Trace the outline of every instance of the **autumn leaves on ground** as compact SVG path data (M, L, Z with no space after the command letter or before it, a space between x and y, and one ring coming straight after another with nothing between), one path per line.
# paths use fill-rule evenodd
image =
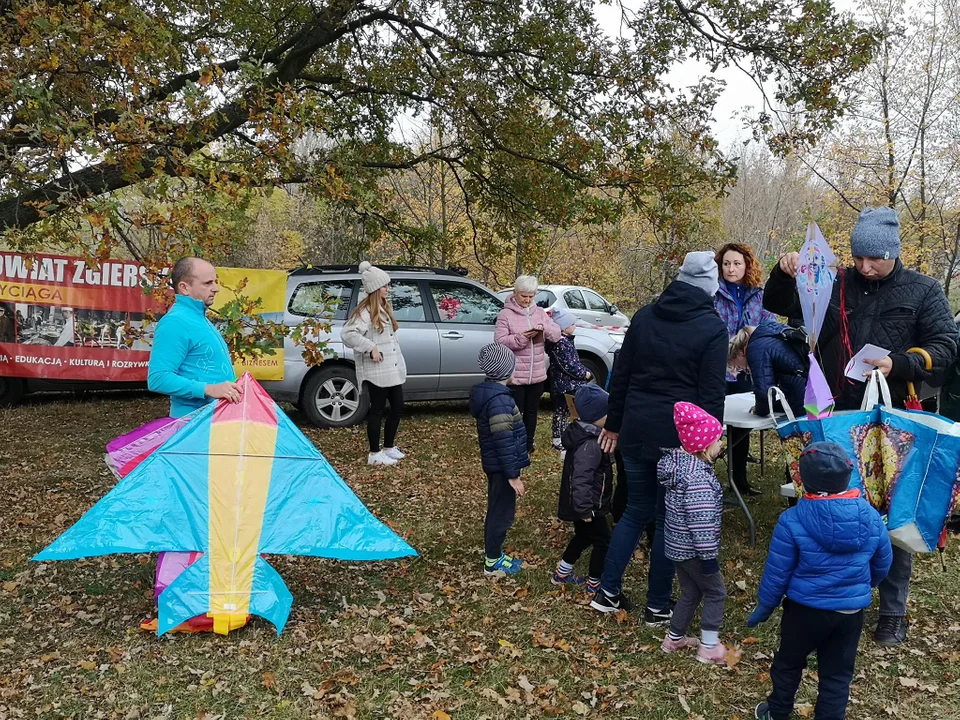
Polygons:
M462 403L409 406L399 443L408 456L396 469L367 468L363 433L358 429L306 432L369 508L419 550L421 558L379 563L347 563L308 558L270 558L294 594L293 613L281 637L261 619L228 636L178 635L159 639L137 627L153 615L153 556L112 556L76 562L31 563L28 559L73 523L115 483L102 461L106 441L164 413L164 401L136 393L79 401L40 400L0 414L6 433L0 456L0 718L365 718L498 718L502 717L747 718L769 688L768 665L776 642L777 616L754 632L743 626L754 600L767 542L781 505L775 494L779 475L775 458L768 465L763 497L751 503L759 520L759 547L748 548L744 518L732 510L725 513L722 557L729 598L721 637L743 651L734 667L706 667L689 656L667 656L658 649L664 631L643 627L635 616L603 617L588 608L584 594L553 587L548 580L570 530L555 519L560 462L555 452L540 451L525 478L527 488L507 547L525 560L525 571L514 579L489 579L481 574L485 481L479 466L474 424ZM852 693L850 718L960 717L960 560L954 538L945 575L934 556L918 559L911 605L913 623L908 645L896 651L879 650L865 634ZM628 569L624 588L642 599L646 563L643 544ZM798 695L798 715L811 718L816 675L812 665ZM548 413L543 410L539 446L547 447Z

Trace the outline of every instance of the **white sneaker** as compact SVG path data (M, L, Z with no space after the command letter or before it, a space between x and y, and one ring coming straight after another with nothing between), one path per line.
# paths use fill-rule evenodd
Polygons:
M368 465L384 465L391 466L397 464L397 460L389 456L382 451L375 453L372 452L368 454Z
M396 447L389 448L385 448L382 450L382 454L396 461L402 460L406 456Z

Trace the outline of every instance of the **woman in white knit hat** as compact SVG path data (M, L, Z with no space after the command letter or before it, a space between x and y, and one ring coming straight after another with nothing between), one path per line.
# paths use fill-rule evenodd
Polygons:
M342 343L353 350L358 384L361 390L365 385L370 397L370 406L367 418L367 431L369 446L368 465L394 465L405 456L394 444L403 409L402 386L406 378L406 366L397 337L398 324L389 301L390 276L385 272L365 261L359 265L365 298L358 303L341 332ZM381 433L387 401L390 407L383 430L383 445L381 449Z

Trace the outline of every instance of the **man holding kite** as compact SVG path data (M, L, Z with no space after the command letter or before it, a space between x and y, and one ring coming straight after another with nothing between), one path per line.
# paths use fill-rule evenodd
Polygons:
M864 359L887 376L894 406L904 407L908 383L939 385L957 357L957 331L946 295L935 280L905 267L899 258L901 248L899 218L894 208L864 208L850 236L854 267L840 270L823 310L822 325L816 335L816 355L837 410L860 409L866 384L844 376L848 361L868 343L890 351L886 358ZM907 636L906 605L912 568L912 554L896 546L890 573L880 586L880 618L875 635L878 643L890 646L901 644ZM803 314L796 278L802 264L800 253L792 252L783 256L765 286L763 305L766 310L792 318ZM930 370L923 355L906 352L912 348L920 348L930 357Z
M180 417L216 399L225 399L231 402L239 402L241 392L226 343L216 328L206 317L206 310L213 305L218 289L216 268L208 262L196 257L183 257L175 264L171 273L171 284L176 292L174 305L159 321L155 330L148 372L148 388L155 393L171 396L171 417Z

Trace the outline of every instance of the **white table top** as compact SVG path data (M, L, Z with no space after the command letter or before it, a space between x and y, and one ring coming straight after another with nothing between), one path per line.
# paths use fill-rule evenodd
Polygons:
M724 410L724 425L732 427L747 429L776 429L777 419L773 416L763 417L755 415L749 411L755 406L755 398L753 392L747 392L726 396Z

